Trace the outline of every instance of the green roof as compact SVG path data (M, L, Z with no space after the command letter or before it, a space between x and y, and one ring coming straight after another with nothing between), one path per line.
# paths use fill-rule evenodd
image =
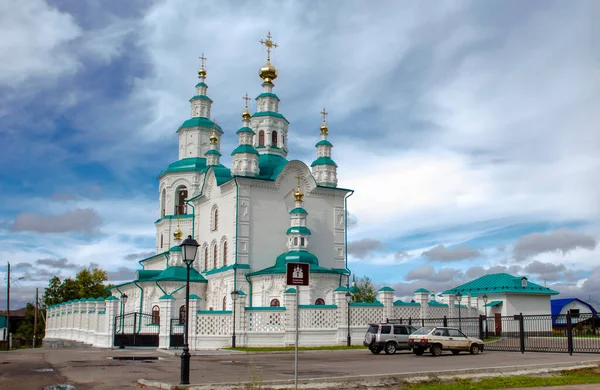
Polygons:
M251 116L254 117L260 117L269 116L279 118L284 120L288 123L290 122L281 114L277 112L269 111L264 111L262 112L257 112Z
M294 288L289 288L283 293L296 293L296 289Z
M208 150L204 153L205 157L207 155L216 155L221 156L221 153L218 151L214 149L210 149Z
M332 273L337 274L338 272L318 265L318 258L313 254L307 251L289 251L278 256L275 265L258 271L247 274L247 276L251 276L267 274L267 275L274 274L282 274L286 273L286 264L290 262L301 262L310 264L310 273Z
M176 246L172 246L169 251L172 252L181 252L181 247L177 245Z
M264 179L271 180L275 180L279 174L283 169L288 162L284 157L276 155L268 154L264 154L259 156L259 178Z
M349 290L349 289L343 286L341 286L337 288L333 291L336 292L348 292Z
M204 95L194 95L189 101L200 99L207 100L209 100L211 103L212 101L208 96Z
M377 291L389 291L393 292L396 291L392 288L388 286L386 286L381 288Z
M332 165L337 167L337 164L329 157L319 157L314 161L312 162L311 167L313 166L320 165Z
M503 303L503 301L494 301L490 302L485 305L486 307L490 307L501 306Z
M261 93L261 94L257 96L255 100L258 100L259 98L266 97L270 97L275 98L279 100L278 96L276 94L272 93Z
M174 162L169 165L167 169L162 171L159 175L160 177L167 173L187 171L201 171L206 168L206 158L192 157L190 158L185 158Z
M303 208L300 207L296 208L295 208L290 211L289 214L299 214L308 215L307 211Z
M162 296L158 299L163 300L173 300L175 299L172 295L168 294L166 294Z
M219 186L228 181L232 178L230 170L222 165L223 164L218 164L220 165L209 166L202 171L207 172L209 168L213 169L214 175L216 179L217 185Z
M200 86L204 87L208 87L207 84L204 83L204 82L200 82L196 84L196 87L200 87Z
M430 293L430 291L424 288L420 288L414 292L415 294L418 293Z
M311 233L309 229L303 226L295 226L287 229L286 234L296 234L311 235Z
M256 134L251 128L247 127L243 127L236 131L236 134L243 133L247 133Z
M0 328L6 328L7 326L7 317L5 316L0 316Z
M245 145L240 145L235 149L233 151L231 154L231 155L243 153L248 153L258 155L260 155L252 145L243 144Z
M177 266L173 266L167 268L163 271L157 276L152 279L154 281L186 281L186 276L187 271L186 267ZM191 268L190 273L190 282L208 282L195 268Z
M197 295L195 294L190 294L189 297L189 299L200 300L202 299Z
M434 300L430 300L428 304L429 306L444 307L448 307L448 305L446 304L441 303Z
M327 140L322 140L315 144L315 147L322 146L328 146L333 147L333 145Z
M502 293L510 293L542 295L556 295L560 293L532 282L527 281L526 287L522 287L522 281L523 277L516 277L506 273L493 274L485 275L479 278L459 286L445 291L444 294L455 294L459 292L463 295L479 296L479 294Z
M400 300L398 300L393 303L393 306L404 306L419 307L420 305L420 303L416 302L404 302Z
M183 123L179 128L179 129L189 127L199 127L197 126L209 128L211 129L214 128L214 122L211 120L207 118L201 117L195 117L187 120L183 122ZM217 129L222 132L221 126L217 125Z

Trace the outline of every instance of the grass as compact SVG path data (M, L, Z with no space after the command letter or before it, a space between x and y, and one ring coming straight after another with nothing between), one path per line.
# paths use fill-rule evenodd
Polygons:
M483 341L485 342L489 342L493 341L500 340L500 337L487 337L489 338L484 338Z
M445 381L435 380L427 382L414 384L405 384L399 388L403 390L480 390L503 389L544 386L554 386L584 384L593 384L600 383L600 369L597 367L575 370L563 371L551 376L524 376L498 377L479 379L463 379L451 381Z
M231 350L247 352L281 352L294 351L296 347L293 346L289 347L248 347L226 348L222 348L225 350ZM299 347L299 351L304 351L327 350L351 350L362 349L366 350L366 347L362 346L317 346L313 347Z

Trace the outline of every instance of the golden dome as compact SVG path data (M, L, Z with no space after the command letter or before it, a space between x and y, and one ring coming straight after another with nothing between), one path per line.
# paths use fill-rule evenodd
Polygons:
M201 68L198 72L198 76L201 78L206 78L207 73L205 69L203 68Z
M266 83L270 83L277 78L278 74L278 73L275 67L271 64L269 60L268 60L266 64L261 67L259 71L259 75L263 80Z
M321 134L327 134L328 132L328 128L326 124L324 123L323 123L320 128Z
M210 138L210 142L213 144L215 144L217 141L218 140L215 129L213 127L213 130Z
M301 191L300 186L298 186L295 193L294 192L294 196L297 202L302 202L304 194Z
M242 118L245 120L249 120L251 117L250 111L249 113L247 106L246 108L242 114Z
M178 225L173 235L175 240L181 240L183 235L182 231L180 229L179 225Z

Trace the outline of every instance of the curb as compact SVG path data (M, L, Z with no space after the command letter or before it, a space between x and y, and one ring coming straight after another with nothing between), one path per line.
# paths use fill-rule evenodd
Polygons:
M600 360L584 361L538 364L512 366L488 367L473 369L460 369L437 371L430 371L365 375L334 377L298 379L298 388L311 389L317 388L326 389L352 388L353 387L362 388L367 385L371 388L396 385L403 381L420 382L436 379L446 380L455 378L474 377L487 377L502 376L499 374L507 374L511 376L595 367L600 366ZM223 390L244 388L247 384L251 386L252 382L221 383L178 385L162 382L143 379L138 379L138 385L169 390L180 390L187 389L191 390L218 389ZM294 379L270 380L261 381L260 385L265 388L284 389L294 385Z

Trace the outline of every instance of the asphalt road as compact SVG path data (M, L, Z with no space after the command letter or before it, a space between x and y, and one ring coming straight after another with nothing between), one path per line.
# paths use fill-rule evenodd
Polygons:
M0 389L42 389L46 386L58 384L71 384L76 389L138 389L136 382L141 378L175 384L179 382L181 358L152 350L43 349L0 352ZM486 352L476 356L465 354L455 356L447 354L437 357L426 355L420 357L404 352L393 355L373 355L366 350L300 352L300 378L341 377L345 376L391 374L472 368L492 368L511 366L523 369L530 365L549 363L571 363L581 361L600 361L600 355L576 355L543 353ZM191 383L199 384L294 379L294 353L247 354L216 351L191 357ZM136 361L123 361L110 359L114 357L158 357L160 360Z

